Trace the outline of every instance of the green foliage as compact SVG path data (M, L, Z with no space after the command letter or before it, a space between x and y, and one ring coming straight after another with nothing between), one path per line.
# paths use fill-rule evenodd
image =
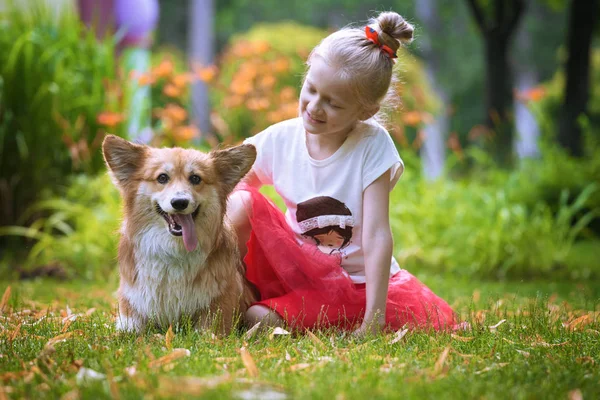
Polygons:
M102 167L102 160L98 150L101 139L101 132L96 117L105 100L104 79L114 76L114 42L108 39L99 43L91 32L85 30L74 9L65 7L58 15L47 2L29 2L25 5L8 1L0 12L0 197L3 201L3 211L0 215L0 226L15 222L19 215L43 189L55 185L75 169L93 173Z
M92 178L82 175L73 177L65 194L38 201L22 216L25 220L34 215L45 215L38 218L28 227L15 226L7 227L0 227L0 235L20 236L34 240L23 269L30 270L47 265L56 265L63 269L69 278L99 279L107 276L115 268L118 236L117 230L120 219L120 199L117 191L111 183L107 174Z
M585 213L584 203L598 189L591 184L573 203L568 202L567 192L563 192L556 215L545 203L538 201L533 207L511 200L507 187L511 182L505 177L506 184L485 184L475 180L463 181L442 180L432 183L412 177L409 170L393 194L391 210L392 228L398 249L397 255L401 264L409 270L425 268L441 272L485 278L562 277L573 279L600 276L600 269L595 265L567 265L567 260L577 236L594 215L599 215L600 208ZM574 214L584 212L577 225L571 226Z

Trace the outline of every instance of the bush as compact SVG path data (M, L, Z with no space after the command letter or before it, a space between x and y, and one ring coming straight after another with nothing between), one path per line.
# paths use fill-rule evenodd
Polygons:
M46 189L62 184L67 176L75 170L93 173L103 168L101 155L98 150L102 139L101 121L96 121L106 99L104 80L115 76L114 43L111 39L97 41L93 33L86 31L73 8L64 9L58 15L47 2L28 2L26 6L8 1L0 12L0 201L0 226L16 223L23 211Z
M594 215L599 215L600 208L584 214L574 226L571 222L575 214L582 212L586 201L599 189L593 185L588 186L573 203L568 203L568 193L563 191L556 214L545 203L539 202L530 207L509 198L506 184L484 184L475 180L469 181L440 180L436 182L427 182L412 176L408 170L407 175L393 194L391 210L392 227L397 243L399 262L410 270L426 269L470 277L487 278L523 278L532 277L577 279L600 275L600 268L594 264L589 264L589 258L580 258L585 265L576 262L576 258L572 256L572 247L578 235Z
M65 192L39 201L29 208L26 215L46 215L37 219L28 227L0 227L0 235L22 236L34 240L33 244L21 269L26 273L49 265L58 267L68 278L104 279L115 269L118 238L118 226L121 219L121 210L119 193L110 181L107 173L97 177L91 177L84 175L72 176Z

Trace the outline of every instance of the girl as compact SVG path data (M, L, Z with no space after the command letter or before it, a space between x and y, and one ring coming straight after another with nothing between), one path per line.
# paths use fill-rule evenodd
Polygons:
M387 327L395 330L405 325L423 328L443 329L454 324L454 314L450 307L408 272L400 269L392 254L393 243L389 219L389 194L405 169L389 133L374 119L389 91L397 49L412 40L414 28L395 12L383 12L366 27L343 29L328 36L311 53L307 61L308 69L300 94L299 117L276 124L245 141L256 146L258 153L256 161L245 181L231 196L228 203L228 215L238 234L240 251L247 268L247 277L258 289L261 299L246 312L245 319L250 325L260 321L270 326L286 324L292 328L305 328L337 326L361 334ZM262 185L273 185L287 207L285 215L257 190ZM337 253L320 251L316 243L326 239L333 242L344 240ZM306 213L303 205L320 203L323 198L332 199L328 203L342 204L342 213L326 205ZM317 237L305 234L321 227Z

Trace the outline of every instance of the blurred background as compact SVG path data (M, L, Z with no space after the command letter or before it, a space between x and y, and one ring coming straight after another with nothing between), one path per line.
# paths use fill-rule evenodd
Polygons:
M10 280L39 276L96 279L114 275L120 207L118 194L107 178L99 146L108 133L156 146L190 146L205 150L235 144L276 122L295 117L304 63L311 49L327 34L349 24L363 26L380 11L395 10L416 26L414 43L402 50L396 67L401 106L386 111L385 122L408 168L392 195L391 214L396 256L403 266L415 273L445 274L487 280L588 280L600 277L600 15L599 0L411 0L396 1L310 0L298 2L231 0L32 0L22 1L0 0L0 277Z

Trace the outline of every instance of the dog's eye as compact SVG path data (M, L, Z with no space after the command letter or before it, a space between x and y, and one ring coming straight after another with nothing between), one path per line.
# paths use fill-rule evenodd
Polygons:
M191 175L189 179L190 183L194 185L198 185L201 181L201 177L200 176L193 174L195 175Z
M167 174L163 173L161 173L157 178L157 182L161 184L165 184L169 181L169 177Z

